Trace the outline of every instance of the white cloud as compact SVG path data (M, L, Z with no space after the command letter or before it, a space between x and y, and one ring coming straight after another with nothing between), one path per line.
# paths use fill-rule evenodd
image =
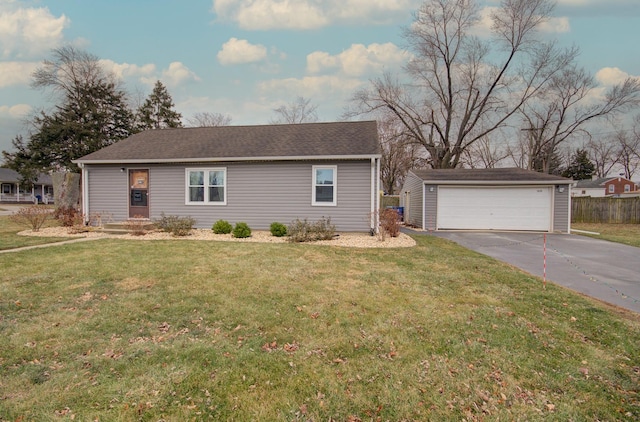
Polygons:
M402 50L392 43L388 43L382 44L374 43L367 46L360 44L354 44L348 49L334 56L324 52L313 52L307 56L307 72L314 74L321 73L326 70L339 69L344 75L357 77L371 73L379 73L386 68L398 68L409 60L410 54Z
M186 66L180 62L171 62L168 69L163 70L162 75L164 80L168 86L176 86L185 82L190 81L200 81L200 78Z
M570 25L568 17L552 17L540 25L539 29L541 32L552 33L563 33L570 32Z
M240 40L236 38L232 38L223 44L222 48L217 55L218 61L223 65L243 64L257 62L264 60L267 56L267 50L265 46L252 44L245 40Z
M364 82L358 79L335 76L327 75L329 76L309 76L298 79L299 78L274 79L258 83L258 90L263 94L277 94L282 98L293 98L296 96L303 96L315 100L320 99L329 98L337 94L341 96L349 95Z
M486 37L490 36L493 22L491 16L491 15L499 10L499 7L488 6L480 9L480 19L473 31L475 35ZM539 25L538 30L547 33L564 33L570 31L570 25L568 17L551 17Z
M636 79L640 81L640 76L633 76L627 73L616 67L606 67L601 69L596 73L595 77L598 82L605 86L612 86L623 82L630 77Z
M63 30L70 24L70 20L64 15L57 17L51 14L48 8L27 8L19 7L17 2L0 1L0 52L3 57L14 55L21 57L29 57L47 51L60 44L63 39Z
M14 119L18 119L26 116L32 111L32 107L26 104L19 104L12 106L0 106L0 116L7 117L7 116Z
M236 22L242 29L255 30L280 29L316 29L337 23L344 24L353 24L390 23L397 19L405 19L408 13L416 9L420 2L419 0L213 0L213 9L219 19Z
M38 63L32 62L0 62L0 88L15 85L29 85L31 79L31 75L38 65Z
M120 79L125 79L131 77L145 76L152 75L156 70L156 66L153 64L147 64L140 66L135 64L123 63L117 63L111 60L104 59L99 61L104 69L116 75Z

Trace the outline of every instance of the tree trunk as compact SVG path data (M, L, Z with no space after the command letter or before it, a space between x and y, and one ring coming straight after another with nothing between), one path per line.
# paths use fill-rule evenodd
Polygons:
M54 191L54 199L56 210L74 208L72 209L77 209L80 195L80 174L74 173L59 172L52 174L52 178Z

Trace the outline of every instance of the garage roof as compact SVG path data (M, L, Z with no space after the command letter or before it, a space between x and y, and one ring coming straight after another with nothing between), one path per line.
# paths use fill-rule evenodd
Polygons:
M439 184L465 184L492 183L515 184L533 183L554 184L571 184L572 180L562 177L519 168L491 168L487 169L442 169L412 170L410 171L425 182L435 182Z

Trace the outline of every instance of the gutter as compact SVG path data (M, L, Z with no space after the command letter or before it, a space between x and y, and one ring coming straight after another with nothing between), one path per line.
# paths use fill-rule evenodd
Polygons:
M297 161L340 160L367 160L380 159L382 155L376 154L374 155L338 155L316 156L275 156L271 157L267 156L261 157L211 157L189 158L168 158L156 159L152 158L138 159L98 159L94 160L90 159L85 160L81 159L73 160L72 162L79 165L84 164L159 164L182 163L222 162L274 161Z

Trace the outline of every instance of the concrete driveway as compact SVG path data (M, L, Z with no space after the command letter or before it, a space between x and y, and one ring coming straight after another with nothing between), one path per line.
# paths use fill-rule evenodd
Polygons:
M31 205L32 204L16 204L0 203L0 216L10 215L19 210L20 208Z
M546 234L546 279L555 283L603 301L635 312L640 314L640 248L620 244L578 235L554 234ZM433 235L451 240L465 247L508 263L536 276L543 277L544 265L544 235L539 233L467 232L434 232Z

